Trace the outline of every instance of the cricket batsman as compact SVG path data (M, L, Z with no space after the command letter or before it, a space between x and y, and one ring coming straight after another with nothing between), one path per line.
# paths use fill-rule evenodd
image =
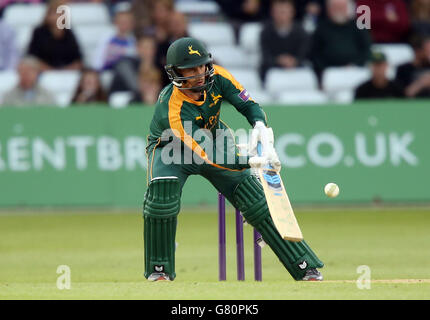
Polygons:
M145 276L149 281L175 280L175 239L182 189L189 175L201 175L210 181L212 185L228 199L233 206L241 211L245 220L257 230L295 280L320 281L324 278L317 269L324 266L305 241L293 242L282 239L272 220L261 183L251 172L250 168L263 166L269 164L279 171L281 166L273 145L273 132L267 126L266 116L259 104L253 101L247 92L228 71L220 66L213 64L211 55L206 49L202 42L192 38L180 38L170 45L167 54L167 63L165 68L172 83L165 87L160 93L150 127L147 150L148 164L148 184L143 203ZM249 154L245 156L239 154L232 135L222 135L218 132L229 132L228 127L220 119L221 104L224 99L231 104L245 117L252 127L249 145ZM179 149L183 156L180 161L171 162L172 145L174 140L179 141ZM259 156L256 151L258 142L262 144L263 155Z

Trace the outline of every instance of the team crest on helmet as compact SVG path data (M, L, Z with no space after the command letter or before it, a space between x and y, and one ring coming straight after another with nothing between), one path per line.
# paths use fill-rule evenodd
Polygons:
M188 52L190 55L195 54L199 55L200 57L201 55L198 50L193 50L192 45L190 45L189 47L188 45L189 52Z

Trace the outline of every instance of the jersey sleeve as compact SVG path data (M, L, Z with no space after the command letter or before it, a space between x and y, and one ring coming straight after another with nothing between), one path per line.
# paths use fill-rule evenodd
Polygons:
M261 121L267 125L267 119L266 115L259 104L254 101L250 96L246 89L234 78L232 74L222 67L215 65L215 76L217 76L221 86L222 90L222 94L223 98L234 106L240 113L246 117L249 123L253 126L256 121Z

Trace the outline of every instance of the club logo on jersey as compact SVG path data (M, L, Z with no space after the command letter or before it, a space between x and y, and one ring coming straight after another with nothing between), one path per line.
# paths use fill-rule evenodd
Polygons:
M250 98L250 96L246 89L243 90L238 94L239 98L240 98L245 102L249 100Z
M303 270L307 267L307 263L308 262L304 261L300 264L298 264L299 268L302 270Z
M189 47L188 45L189 52L188 52L190 55L195 54L199 55L200 57L201 55L198 50L194 50L192 49L192 45L190 45Z
M212 91L211 96L213 100L213 103L212 103L208 106L211 107L217 104L222 97L221 95L216 95L215 97L215 95Z
M164 267L163 265L157 266L159 265L155 265L154 268L156 272L164 272Z

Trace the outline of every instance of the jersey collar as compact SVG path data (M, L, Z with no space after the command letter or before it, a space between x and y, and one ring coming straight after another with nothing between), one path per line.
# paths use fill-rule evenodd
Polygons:
M192 99L186 95L180 90L175 86L174 87L174 94L177 95L178 98L184 101L191 103L195 105L200 106L204 104L206 100L206 89L204 92L204 99L201 101L196 101Z

